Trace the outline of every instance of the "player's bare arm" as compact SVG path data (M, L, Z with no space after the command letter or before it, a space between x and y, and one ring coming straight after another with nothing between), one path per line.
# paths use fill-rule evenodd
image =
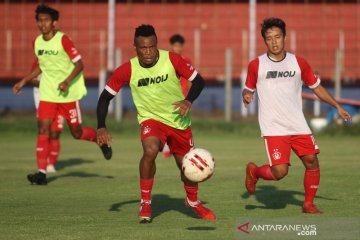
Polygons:
M82 72L84 68L82 60L81 59L74 63L75 67L71 73L64 81L59 84L58 89L63 92L67 92L69 88L71 82L78 74Z
M18 82L15 84L12 90L13 90L13 93L17 95L21 93L21 90L23 86L24 86L30 81L36 77L41 73L41 70L39 66L33 70L33 71Z
M38 79L37 78L36 76L35 78L34 78L29 81L31 85L35 87L39 87L40 83Z
M205 85L205 81L204 80L201 76L200 74L197 74L195 78L190 82L192 82L191 87L188 93L188 94L184 100L173 103L175 109L178 109L178 113L183 117L187 116L191 108L193 100L194 101L195 101L202 91Z
M253 100L253 94L255 93L247 89L244 89L242 93L243 98L243 102L245 106L246 106L252 102Z
M331 105L337 109L338 113L344 120L345 121L351 123L352 119L350 114L343 108L340 105L329 93L323 86L320 85L312 89L316 96L323 101Z
M114 96L110 94L105 88L100 96L97 107L97 125L98 123L97 130L97 143L100 145L106 144L109 148L111 146L111 142L112 138L110 133L107 131L106 126L106 118L110 101Z

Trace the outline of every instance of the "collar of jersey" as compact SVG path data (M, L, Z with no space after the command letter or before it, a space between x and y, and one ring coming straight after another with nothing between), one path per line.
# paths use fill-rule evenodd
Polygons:
M271 58L268 54L269 53L266 54L269 60L271 60L273 62L279 62L283 61L286 57L287 56L287 52L285 52L284 58L278 61L275 60Z
M52 40L53 38L54 40L54 38L58 32L57 30L54 30L54 34L52 38L48 40L45 40L43 35L42 37L43 41L48 42Z

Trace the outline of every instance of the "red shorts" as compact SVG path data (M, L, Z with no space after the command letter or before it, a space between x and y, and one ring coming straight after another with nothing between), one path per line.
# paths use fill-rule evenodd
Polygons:
M56 103L50 102L40 101L38 111L38 117L37 115L38 120L48 119L52 119L56 120L57 116L60 115L64 117L67 121L69 126L76 126L82 123L81 117L80 106L79 101L72 102L66 103Z
M290 157L291 149L300 157L308 155L318 154L320 152L318 147L312 134L307 134L305 135L279 136L264 136L264 140L269 161L271 167L272 165L285 164L290 164Z
M192 137L192 133L191 126L184 130L181 130L174 128L155 120L150 119L141 123L141 141L148 137L154 136L159 138L163 145L167 142L170 150L173 154L177 154L183 156L191 150L194 146Z

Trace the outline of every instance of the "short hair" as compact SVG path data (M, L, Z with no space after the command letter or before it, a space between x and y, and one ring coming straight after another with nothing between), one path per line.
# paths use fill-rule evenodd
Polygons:
M44 4L39 4L41 5L38 5L35 11L36 15L35 14L35 19L38 20L39 16L39 14L48 14L50 15L52 20L55 21L57 21L59 18L59 11Z
M286 25L284 21L282 19L278 18L271 17L271 18L264 19L263 23L261 25L261 33L264 40L265 38L265 34L268 29L273 27L277 27L281 29L284 36L285 38L286 34Z
M156 35L154 27L152 25L148 25L142 24L135 29L134 41L134 43L136 38L142 36L142 37L146 37L155 36L157 40L157 35Z
M175 44L176 43L184 44L185 42L185 40L183 36L179 34L176 34L172 36L171 37L169 40L171 45Z

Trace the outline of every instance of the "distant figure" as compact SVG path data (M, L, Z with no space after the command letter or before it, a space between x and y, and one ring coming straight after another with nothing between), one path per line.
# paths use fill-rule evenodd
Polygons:
M170 39L170 51L174 52L181 56L187 62L188 66L192 66L192 65L191 61L187 58L183 56L183 55L185 40L183 36L179 34L174 34ZM180 82L184 96L186 97L191 84L191 83L182 77L180 77Z
M320 175L319 162L317 156L320 151L311 131L306 122L302 109L302 102L301 93L303 84L307 85L320 99L337 108L338 114L346 121L351 121L351 117L321 85L320 80L314 73L306 60L285 51L286 29L285 22L278 18L269 18L264 20L261 26L261 33L268 51L249 63L247 77L243 94L243 101L245 105L252 103L254 91L257 89L259 110L259 122L262 135L264 139L269 163L260 167L251 162L246 165L246 188L249 193L255 193L256 185L259 178L266 180L279 180L287 175L290 162L291 148L302 161L306 169L304 177L305 198L302 211L310 214L322 213L313 202L319 185Z
M186 59L183 55L185 40L183 36L179 34L175 34L169 39L170 43L170 51L174 52L181 56L187 63L189 66L193 66L192 65L191 61L187 58ZM191 85L191 82L190 82L181 76L180 77L180 82L182 90L184 97L186 97L189 89ZM165 143L162 152L165 158L170 158L172 154L169 147L167 143Z

